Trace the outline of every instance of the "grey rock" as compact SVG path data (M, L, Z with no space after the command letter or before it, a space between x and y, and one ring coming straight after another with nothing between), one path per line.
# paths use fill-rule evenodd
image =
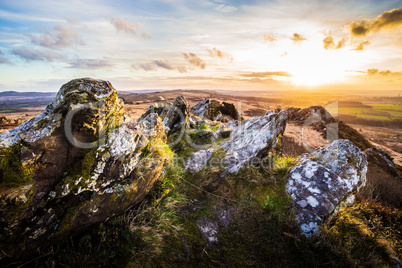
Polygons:
M21 151L19 156L21 167L35 169L34 174L19 184L9 184L7 192L0 188L0 202L6 204L0 211L0 225L5 227L6 232L0 237L0 249L8 255L15 256L21 254L33 254L39 246L47 245L57 240L74 234L92 225L103 221L108 218L121 214L129 207L141 201L159 178L165 159L157 155L157 149L151 146L151 141L166 142L165 127L157 113L150 113L137 123L130 123L124 111L123 103L117 96L117 92L109 82L87 78L73 80L62 86L54 101L48 105L43 113L29 121L11 130L0 135L0 151L16 144L20 143ZM83 148L67 139L68 130L79 140L92 146ZM78 111L70 124L66 124L66 114L78 107Z
M182 125L188 126L189 124L189 109L188 104L186 100L183 96L178 96L175 100L174 102L167 112L166 116L163 118L163 122L168 129L172 129Z
M286 111L281 111L279 112L273 112L263 116L251 118L251 119L242 121L238 127L231 133L230 140L221 144L221 147L225 150L227 150L223 161L227 164L225 168L227 172L232 173L238 172L246 163L254 158L262 158L266 156L270 150L280 150L280 140L286 128L287 116Z
M207 242L209 246L213 244L218 244L218 240L217 236L219 231L219 226L217 222L213 220L206 217L199 219L196 222L198 229L203 237Z
M207 149L201 150L191 154L191 159L187 161L186 160L186 165L185 170L188 172L192 173L196 173L202 169L206 166L208 161L211 157L213 153L215 150L215 148L211 148Z
M351 142L347 140L336 140L331 144L323 148L318 149L309 155L304 155L299 158L300 163L293 168L289 174L286 189L293 200L295 205L296 219L299 224L303 234L307 236L316 235L322 222L346 205L354 202L354 194L366 183L367 163L365 155Z

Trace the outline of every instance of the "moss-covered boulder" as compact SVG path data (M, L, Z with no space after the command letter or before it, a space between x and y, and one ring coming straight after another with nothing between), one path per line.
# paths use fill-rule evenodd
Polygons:
M294 202L295 208L296 219L300 226L302 233L308 236L316 235L321 224L333 214L338 211L347 204L353 203L356 192L366 184L367 162L365 155L361 150L348 140L336 140L331 144L323 148L318 149L309 155L304 155L299 158L300 163L290 171L286 188Z
M127 208L141 201L158 179L165 161L165 126L156 113L150 113L137 123L130 123L128 117L124 112L123 103L117 96L117 92L109 82L87 78L73 80L62 86L53 102L49 104L44 112L10 131L0 134L0 250L0 262L10 257L27 256L35 253L38 249L51 243L56 240L76 233L116 215L122 214Z

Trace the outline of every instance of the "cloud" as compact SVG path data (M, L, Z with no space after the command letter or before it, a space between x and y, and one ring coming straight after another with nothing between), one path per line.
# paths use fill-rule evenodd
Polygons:
M4 55L2 51L0 49L0 64L7 64L11 63Z
M294 32L293 37L289 38L294 41L295 44L306 40L308 39L303 37L299 34L295 33Z
M151 71L160 68L168 70L172 70L176 69L166 60L165 61L161 60L153 60L153 61L146 63L145 63L138 65L132 65L132 69L133 68L137 70L141 69L145 71Z
M373 68L374 69L368 69L367 71L367 75L372 77L377 76L377 77L379 76L387 78L387 77L402 78L402 72L396 72L388 70L385 70L381 71L377 69Z
M230 6L222 4L220 5L219 5L214 9L217 11L219 11L225 13L229 13L233 12L237 10L237 8L233 6Z
M388 28L394 28L402 25L402 8L397 8L399 9L394 9L390 11L386 11L373 20L369 20L365 19L357 22L354 21L347 26L353 36L360 37L366 36L369 32L377 32L383 29Z
M215 48L212 49L207 49L208 52L210 56L215 58L216 57L222 59L222 60L227 59L232 62L234 58L229 55L223 52L222 51Z
M135 23L136 24L131 25L129 24L121 18L112 18L110 21L113 26L115 27L116 31L123 31L130 34L135 35L136 35L136 33L134 29L134 26L139 27L139 25Z
M358 46L354 49L352 50L360 51L364 50L364 46L369 45L370 43L370 42L366 40L367 41L363 41L359 42Z
M141 35L143 39L151 39L152 38L150 34L145 31L143 31Z
M202 69L205 69L206 65L206 63L200 58L195 54L193 53L182 53L184 57L187 61L193 65Z
M291 77L291 76L288 72L282 71L276 71L274 72L256 72L244 73L240 74L240 76L245 77L261 78L265 78L274 76Z
M111 62L105 60L93 59L78 59L70 62L69 63L70 66L67 68L84 69L101 69L111 67L115 65Z
M265 34L264 36L264 40L268 42L272 42L277 41L277 39L273 37L269 34Z
M49 50L45 51L41 51L36 49L22 47L20 48L13 49L12 53L26 60L27 61L47 61L60 60L65 59L65 57L53 51L49 51Z
M28 35L31 39L32 42L38 45L48 48L56 49L60 49L64 48L71 47L75 44L83 45L84 44L76 30L67 26L63 25L58 25L53 28L52 31L41 34L30 34Z
M345 45L346 41L346 39L344 38L340 40L335 48L335 49L339 49L343 47Z
M331 36L327 36L324 40L323 38L324 48L324 49L328 50L330 48L334 48L335 46L334 38Z

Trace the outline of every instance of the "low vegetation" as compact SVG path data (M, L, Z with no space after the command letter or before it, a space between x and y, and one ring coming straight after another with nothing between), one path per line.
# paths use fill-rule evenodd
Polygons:
M38 258L31 260L30 264L41 266L65 266L84 267L107 266L152 267L156 266L167 267L214 267L218 266L321 267L385 267L393 266L395 257L402 259L402 239L400 229L402 222L402 212L367 200L360 196L353 206L342 210L323 226L320 236L310 240L301 235L294 219L291 200L287 194L285 188L288 171L295 163L295 157L275 157L272 169L252 168L245 168L237 174L224 177L220 176L222 169L208 166L194 176L184 172L182 162L166 161L164 175L144 200L121 216L109 220L95 227L91 231L55 245ZM196 224L197 219L207 217L217 221L216 212L220 209L230 210L233 220L227 227L219 226L218 244L208 244L201 235ZM182 155L175 155L168 148L162 147L159 151L169 158ZM219 157L223 152L214 152L214 157Z

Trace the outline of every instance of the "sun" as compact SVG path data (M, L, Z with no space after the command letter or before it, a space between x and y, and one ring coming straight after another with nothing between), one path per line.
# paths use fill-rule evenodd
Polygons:
M348 58L343 51L329 51L325 50L321 47L317 47L307 43L304 47L298 47L289 52L290 56L288 59L288 71L292 76L289 80L296 85L311 86L315 86L337 82L345 79L345 68L348 64Z

